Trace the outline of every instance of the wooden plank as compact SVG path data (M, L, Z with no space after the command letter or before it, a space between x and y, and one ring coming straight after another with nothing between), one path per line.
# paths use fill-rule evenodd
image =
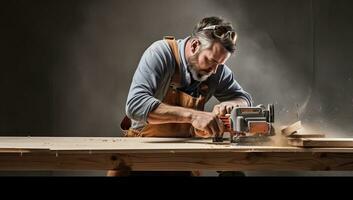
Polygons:
M41 137L23 138L0 138L0 151L6 149L12 149L18 152L26 150L31 151L41 149L53 151L67 151L72 153L77 152L79 153L83 151L90 152L98 151L113 152L127 152L131 153L136 152L140 153L143 152L147 153L158 152L223 152L229 151L250 152L255 152L257 151L262 152L267 151L271 152L286 151L288 150L297 152L298 148L290 147L257 146L246 146L231 144L230 143L218 144L213 143L211 139L191 139L169 138L120 138L116 137L108 138L63 138L49 137L45 138Z
M261 146L248 146L225 144L214 144L207 140L182 139L170 138L60 138L51 137L27 138L0 137L0 170L112 170L116 169L131 170L160 170L164 171L207 170L327 170L353 170L353 148L308 148Z
M333 152L352 152L352 149L337 148L325 149L317 149L311 150L289 146L259 146L249 145L221 144L213 144L210 139L203 140L203 139L158 138L122 138L112 137L106 138L96 137L92 138L70 137L66 138L48 137L34 137L29 139L27 138L15 137L6 138L0 137L0 154L2 150L4 153L9 152L18 153L47 151L53 153L61 153L74 154L105 153L148 153L195 152L294 152Z
M289 126L282 129L281 132L283 135L288 136L289 136L295 133L299 130L303 128L301 122L302 121L299 121Z
M300 170L353 170L353 153L313 153L309 152L295 153L275 153L271 152L263 153L256 152L252 153L234 153L230 152L226 153L205 153L167 153L127 154L101 154L81 155L62 154L57 155L37 154L26 154L22 156L14 156L14 154L0 155L0 170L96 170L118 170L122 169L127 170L170 171L207 170L228 170L226 171L239 170L249 171L256 170L277 171Z
M335 147L352 148L353 146L353 138L289 138L288 141L289 145L295 146L298 147Z
M325 138L325 134L319 133L295 133L289 136L287 137L292 138Z

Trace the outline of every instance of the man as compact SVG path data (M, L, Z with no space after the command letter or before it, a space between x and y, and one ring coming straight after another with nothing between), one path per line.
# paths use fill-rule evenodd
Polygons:
M155 42L144 52L133 78L126 104L126 113L132 122L131 126L127 131L126 135L132 137L195 137L209 138L223 133L223 125L217 116L229 113L235 106L252 106L252 96L245 92L235 79L233 73L225 64L235 50L237 36L231 24L218 17L208 17L201 20L196 26L191 37L176 41L171 37ZM214 95L221 103L215 106L212 113L203 111L204 105Z

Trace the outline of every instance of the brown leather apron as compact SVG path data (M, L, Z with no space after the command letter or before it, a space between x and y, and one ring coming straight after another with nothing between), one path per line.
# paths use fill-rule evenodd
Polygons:
M162 102L166 104L174 106L178 106L198 110L204 110L205 100L205 96L201 94L206 94L208 87L204 82L200 87L200 91L201 95L196 98L183 92L178 90L181 84L180 67L181 67L180 63L181 61L178 46L176 41L174 37L169 37L164 38L169 45L176 61L175 71L172 77L169 88ZM194 136L194 130L191 124L183 123L154 124L148 124L141 130L135 130L129 127L129 122L131 126L131 122L125 117L121 125L122 129L127 131L125 132L125 136L132 137L174 137L181 138L190 137Z

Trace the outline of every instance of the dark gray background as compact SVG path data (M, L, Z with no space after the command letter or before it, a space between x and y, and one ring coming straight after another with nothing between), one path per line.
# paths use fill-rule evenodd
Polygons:
M163 0L82 0L70 1L12 0L2 2L0 8L1 41L0 52L1 57L0 90L0 135L43 136L120 136L119 124L124 114L124 107L131 79L143 52L150 44L166 35L173 35L181 39L190 34L195 24L203 17L217 15L232 21L238 32L238 44L239 50L228 62L242 86L253 95L256 104L275 103L277 126L284 125L297 121L297 109L305 127L323 131L330 136L353 136L353 37L353 2L348 0L182 0L175 1ZM208 111L216 102L213 98L207 107Z

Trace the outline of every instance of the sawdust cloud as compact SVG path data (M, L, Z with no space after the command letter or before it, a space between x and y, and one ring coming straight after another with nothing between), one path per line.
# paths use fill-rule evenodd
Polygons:
M318 39L323 33L317 31L318 27L313 19L317 18L314 10L321 5L306 1L301 8L301 17L295 20L291 17L278 20L269 16L261 21L260 17L270 10L275 13L282 13L281 9L287 9L278 5L270 5L266 2L250 2L240 1L238 7L241 12L233 16L239 28L239 52L231 62L232 69L242 84L253 96L256 104L262 104L275 103L276 127L286 126L301 120L306 131L323 132L328 137L351 137L353 132L352 113L352 104L351 100L353 96L352 79L353 75L351 70L346 69L347 73L342 69L344 73L329 74L336 81L326 81L325 72L331 67L322 64L322 56L318 53L323 42ZM261 26L261 23L267 24L272 23L277 23L289 30L290 34L272 29L267 26ZM289 48L298 49L294 52L284 50L291 44L296 44ZM288 15L297 16L297 11L288 10ZM287 41L282 44L278 41L284 35ZM299 37L294 39L288 36L292 34ZM306 25L298 24L296 20L301 21ZM303 26L298 30L298 25Z

